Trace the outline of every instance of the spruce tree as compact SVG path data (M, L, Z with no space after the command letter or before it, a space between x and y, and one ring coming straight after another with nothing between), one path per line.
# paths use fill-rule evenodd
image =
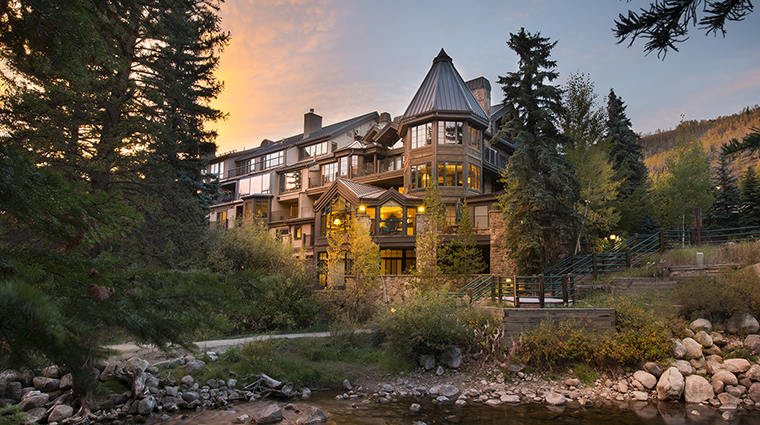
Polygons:
M562 92L559 87L547 83L557 79L556 62L550 59L550 54L556 43L537 34L533 36L522 28L518 34L511 34L507 44L518 56L518 70L498 78L504 94L503 104L515 110L515 114L505 123L495 137L509 137L517 146L515 153L510 157L502 176L506 192L498 197L506 227L506 245L518 268L520 273L536 273L548 262L558 259L562 252L561 243L566 242L577 223L577 215L573 207L578 198L579 188L572 165L560 152L560 147L566 144L567 140L558 130L556 124L564 111L562 104Z
M750 165L745 172L739 184L740 192L741 211L739 219L739 225L743 227L748 226L760 226L760 183L756 175L755 169Z
M708 226L719 228L729 228L738 226L739 216L740 195L736 178L729 167L728 158L724 155L719 155L719 165L713 168L713 172L714 196L715 200L712 208L708 215Z
M616 199L615 206L620 215L620 219L617 228L623 232L635 232L640 222L644 220L644 216L647 209L647 195L648 189L646 183L649 171L643 161L643 154L638 135L632 129L632 125L625 112L626 106L622 100L611 89L607 99L607 123L606 127L609 146L609 157L614 170L613 180L620 182Z

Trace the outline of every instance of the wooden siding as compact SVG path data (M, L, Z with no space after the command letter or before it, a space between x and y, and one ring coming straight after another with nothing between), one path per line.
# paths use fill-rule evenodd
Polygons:
M616 316L615 309L563 309L555 308L533 309L527 309L505 308L504 311L504 320L503 324L504 332L504 337L508 343L511 338L518 339L523 332L530 330L538 326L541 322L549 320L559 321L567 319L577 319L580 324L588 325L588 330L599 333L611 333L615 331L616 321Z

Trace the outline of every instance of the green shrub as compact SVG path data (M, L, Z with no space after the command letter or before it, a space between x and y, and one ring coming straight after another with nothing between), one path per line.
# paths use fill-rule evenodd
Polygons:
M751 269L738 270L724 269L716 276L701 276L675 284L675 300L683 307L683 314L687 317L695 312L699 312L707 317L729 317L735 313L749 313L753 315L760 313L760 291L758 291L758 278Z
M465 323L462 319L466 308L453 297L448 296L445 292L427 291L429 292L419 292L402 304L395 305L384 312L379 319L379 326L386 336L388 349L409 358L417 354L425 353L436 354L452 346L464 347L468 341L468 332Z
M272 361L276 356L277 352L283 345L283 339L268 338L266 339L256 339L243 344L240 350L240 354L243 360L249 364L254 365L263 365Z
M576 377L583 383L590 386L594 384L599 377L595 370L588 365L582 363L573 366L573 371Z
M576 320L569 319L556 322L552 320L543 321L535 328L523 334L518 354L522 361L537 368L558 370L575 363L587 363L593 361L596 342L594 337L584 329L583 324Z
M27 423L26 415L22 410L20 405L9 405L0 407L0 425L18 425Z

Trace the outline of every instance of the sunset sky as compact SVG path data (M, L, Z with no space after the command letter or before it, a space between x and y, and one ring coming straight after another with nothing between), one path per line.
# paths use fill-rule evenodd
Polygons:
M231 43L222 54L218 77L225 82L225 91L213 105L229 114L229 120L218 124L218 153L255 147L265 138L276 140L303 132L303 114L313 107L325 125L374 111L390 113L393 117L403 114L441 48L446 51L465 80L483 76L492 83L492 104L503 100L497 77L516 70L518 58L505 42L522 28L559 42L552 52L562 84L572 72L586 72L594 83L600 106L611 88L624 100L635 131L645 133L676 128L682 116L687 120L709 119L732 114L760 102L760 10L749 16L744 22L729 22L726 37L707 35L702 30L690 28L688 41L678 45L680 52L669 52L664 61L653 53L645 57L642 40L629 47L617 43L611 31L618 14L648 6L649 1L586 0L580 1L541 0L457 1L267 0L226 0L221 9L222 27L231 33Z

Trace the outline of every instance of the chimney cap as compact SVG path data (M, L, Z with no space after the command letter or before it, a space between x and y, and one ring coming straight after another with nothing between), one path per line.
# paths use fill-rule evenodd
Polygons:
M314 108L310 108L309 112L312 113L314 113Z

